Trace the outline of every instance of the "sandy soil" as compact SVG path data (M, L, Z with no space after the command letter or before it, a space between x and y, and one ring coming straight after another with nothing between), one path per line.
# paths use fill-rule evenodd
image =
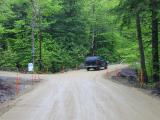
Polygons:
M91 71L87 72L86 70L81 70L77 71L68 72L63 74L47 75L43 75L43 79L45 79L45 81L32 91L16 99L15 105L8 111L1 116L0 120L159 120L160 116L160 101L157 99L143 93L139 91L135 88L132 88L119 84L113 82L104 78L106 72L105 70L99 71ZM118 65L114 65L109 67L108 72L125 66Z

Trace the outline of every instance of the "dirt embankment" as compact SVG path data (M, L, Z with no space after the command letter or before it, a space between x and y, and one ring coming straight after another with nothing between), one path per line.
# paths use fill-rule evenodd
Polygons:
M129 67L127 67L125 68L120 69L117 71L113 71L109 76L110 80L112 80L114 82L125 85L131 87L139 88L142 91L150 95L153 95L158 97L159 99L160 97L160 88L158 87L153 83L146 83L148 84L143 83L140 81L141 77L141 76L136 69L133 69Z
M1 79L0 80L0 103L2 103L12 98L15 94L15 88L13 83L10 83L5 81Z
M17 73L8 72L4 72L0 71L0 104L1 104L9 100L13 99L17 96L21 94L28 89L32 87L33 83L35 83L35 81L39 81L39 80L38 76L31 76L33 75L27 74L29 75L25 74L18 74L18 75L17 77ZM31 79L35 79L34 81ZM34 78L36 77L36 79Z

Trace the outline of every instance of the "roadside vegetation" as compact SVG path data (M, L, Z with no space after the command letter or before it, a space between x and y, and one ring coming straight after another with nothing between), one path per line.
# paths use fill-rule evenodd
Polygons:
M35 62L36 71L46 72L45 71L57 72L64 68L74 68L82 63L83 63L85 57L89 55L96 55L101 56L111 63L120 63L122 62L130 64L141 72L144 77L144 82L147 83L159 82L159 74L160 76L159 68L160 64L159 46L160 48L158 35L160 35L159 29L160 7L160 0L1 0L0 3L0 69L5 70L16 70L17 65L21 71L26 70L28 63Z

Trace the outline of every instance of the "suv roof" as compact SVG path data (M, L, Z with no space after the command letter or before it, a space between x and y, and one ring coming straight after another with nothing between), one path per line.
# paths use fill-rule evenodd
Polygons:
M98 56L90 56L86 58L86 61L95 60L102 58Z

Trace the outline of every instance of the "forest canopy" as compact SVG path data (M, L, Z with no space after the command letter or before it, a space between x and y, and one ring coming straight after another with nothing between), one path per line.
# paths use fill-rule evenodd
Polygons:
M160 20L159 22L160 14L160 0L1 0L0 3L0 69L7 70L16 70L17 63L20 66L21 70L27 69L28 63L34 62L35 64L36 71L47 70L53 72L61 71L62 67L67 68L73 68L80 65L88 55L97 55L102 57L111 63L128 63L137 68L144 73L146 82L154 80L159 80L159 61L160 57L159 53L160 42L158 37L160 34L159 29Z

